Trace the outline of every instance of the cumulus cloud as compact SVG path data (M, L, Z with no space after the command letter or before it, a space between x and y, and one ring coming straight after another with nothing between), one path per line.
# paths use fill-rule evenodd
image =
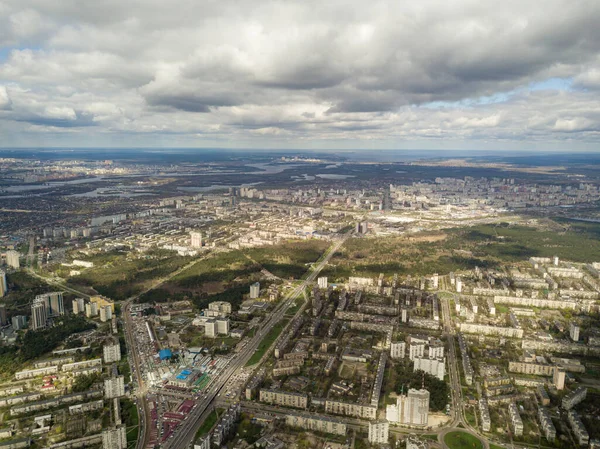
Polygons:
M91 125L91 135L146 135L166 133L191 136L210 135L224 142L247 139L257 147L271 139L313 141L379 140L388 144L439 139L512 141L517 142L570 140L589 144L597 140L600 107L595 95L600 87L600 2L594 0L545 2L542 15L538 4L510 0L493 6L472 0L407 2L317 1L262 2L225 0L204 2L201 9L194 0L161 1L49 2L41 0L0 0L0 122L16 124L5 127L21 142L32 129L42 132L55 127L54 133ZM561 79L572 88L530 88L551 79Z

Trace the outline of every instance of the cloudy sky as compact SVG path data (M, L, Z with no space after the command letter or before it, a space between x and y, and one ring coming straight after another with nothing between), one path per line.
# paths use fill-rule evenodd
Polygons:
M596 0L492 1L471 0L359 1L161 0L0 0L0 146L114 146L286 148L424 148L570 150L600 149L600 2Z

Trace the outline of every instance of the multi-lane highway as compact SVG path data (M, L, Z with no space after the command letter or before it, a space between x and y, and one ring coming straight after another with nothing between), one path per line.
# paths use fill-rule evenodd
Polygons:
M221 374L212 384L202 397L198 399L195 406L181 426L166 442L163 447L169 449L175 449L184 448L193 441L196 433L202 422L201 418L225 385L233 375L243 369L247 362L252 356L262 340L269 332L283 317L288 308L292 305L308 285L314 282L319 273L326 265L332 256L343 244L352 233L348 232L331 246L324 256L307 276L305 280L290 292L274 312L261 327L261 329L239 353L231 360L229 364Z

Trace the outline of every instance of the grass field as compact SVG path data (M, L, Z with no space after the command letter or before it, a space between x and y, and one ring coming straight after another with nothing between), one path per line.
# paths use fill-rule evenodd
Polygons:
M291 306L286 310L285 315L293 316L302 306L305 302L305 300L301 298L297 298L294 304L294 305Z
M134 402L128 399L120 399L123 420L126 426L126 434L127 442L128 446L136 442L138 437L139 427L139 420L137 407Z
M128 252L115 251L90 258L82 258L87 261L92 261L95 265L93 269L84 270L80 275L69 277L67 283L75 288L90 287L102 294L116 300L123 300L143 290L152 281L168 275L190 262L191 258L178 256L175 252L163 250L152 250L142 256ZM59 267L56 273L64 275Z
M263 339L254 353L245 366L250 366L258 363L264 354L277 338L280 334L289 320L290 319L284 319L276 324L270 331Z
M202 424L198 430L195 437L196 439L208 433L215 424L218 418L218 416L216 410L213 410L208 416Z
M479 439L468 433L460 431L449 432L444 438L444 443L451 449L483 449L483 443Z

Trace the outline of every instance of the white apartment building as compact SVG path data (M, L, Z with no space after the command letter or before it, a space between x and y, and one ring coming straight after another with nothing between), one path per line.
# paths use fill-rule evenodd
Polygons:
M402 359L405 357L406 347L406 343L404 342L392 342L391 345L390 350L390 354L392 359Z
M194 248L201 248L202 246L202 236L201 232L197 232L193 231L191 233L190 231L191 247Z
M425 344L421 343L419 343L413 344L412 341L409 347L409 359L414 361L415 358L423 358L425 355Z
M427 426L428 420L429 404L430 396L429 391L423 389L419 390L413 389L409 389L408 394L397 397L397 403L386 406L386 418L389 422L403 425L416 426L422 427Z
M20 256L18 252L13 250L10 250L6 252L6 265L14 269L19 269L20 267L20 263L19 258Z
M125 449L127 446L126 430L125 427L120 427L116 428L107 429L102 431L102 445L103 449Z
M105 306L101 306L100 309L100 320L101 322L105 322L111 320L113 315L112 314L112 308L109 304Z
M104 380L104 394L106 399L110 399L119 397L124 396L125 392L124 385L124 376L119 376Z
M580 331L580 327L577 325L573 323L571 323L570 326L570 338L575 342L579 341Z
M113 341L109 343L106 343L103 347L103 359L105 364L113 363L121 360L121 354L120 345L117 341Z
M445 375L445 359L434 359L415 357L413 361L414 363L414 371L420 370L425 372L436 377L441 380L443 380Z
M41 299L36 298L33 303L31 307L31 329L34 330L45 329L48 317L47 312L45 301Z
M515 436L523 436L523 423L515 403L510 403L508 410L513 430Z
M8 290L6 275L6 274L4 270L0 269L0 297L4 297Z
M389 440L389 422L385 420L381 420L379 421L370 421L368 428L368 440L370 444L387 444Z
M260 295L260 284L258 281L250 286L250 299L257 299Z

